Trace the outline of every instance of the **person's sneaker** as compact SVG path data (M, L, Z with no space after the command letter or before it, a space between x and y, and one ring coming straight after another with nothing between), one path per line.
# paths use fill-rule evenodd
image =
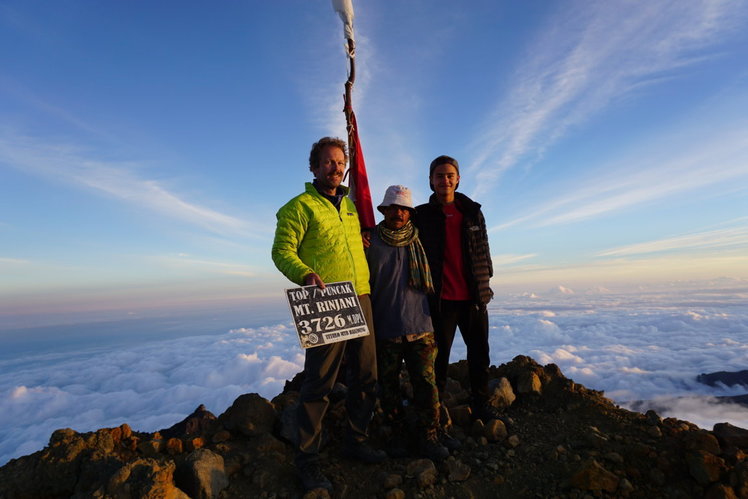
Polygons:
M331 483L322 472L320 464L318 460L311 460L305 462L297 463L297 469L299 477L305 490L310 491L316 489L324 489L330 492L334 491Z
M387 457L387 455L384 451L375 449L363 442L357 442L355 443L349 443L345 444L342 450L342 455L347 458L357 460L365 463L374 464L384 461Z
M443 445L439 441L435 434L432 434L421 439L420 446L420 452L422 456L432 460L433 461L441 461L449 457L450 453L448 449Z
M444 446L451 452L458 450L462 447L462 443L458 439L454 437L444 428L440 428L437 432L438 439L440 443Z

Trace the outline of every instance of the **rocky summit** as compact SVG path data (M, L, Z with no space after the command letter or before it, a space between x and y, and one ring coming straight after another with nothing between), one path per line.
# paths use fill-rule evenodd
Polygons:
M340 382L332 395L324 433L323 470L335 487L331 495L325 490L303 491L293 465L294 411L302 374L296 376L272 402L254 394L243 394L218 418L201 406L188 418L156 433L135 432L127 424L83 434L69 429L56 430L43 450L11 461L0 469L0 498L273 498L319 497L364 498L650 498L748 498L748 431L723 423L708 431L674 418L661 419L654 411L643 414L621 409L597 391L590 390L565 377L553 363L543 367L528 357L520 356L491 370L492 403L500 417L486 421L473 419L468 403L466 362L450 365L450 383L445 394L443 418L453 438L451 456L436 463L417 454L409 414L396 429L377 415L371 425L372 445L388 450L398 447L401 455L374 466L350 461L340 456L345 423L345 386ZM403 371L402 386L405 397L413 392Z

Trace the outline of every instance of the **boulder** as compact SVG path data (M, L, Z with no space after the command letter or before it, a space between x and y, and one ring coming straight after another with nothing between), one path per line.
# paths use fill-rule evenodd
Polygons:
M505 376L497 379L492 379L489 384L489 396L488 403L492 406L498 409L504 409L510 406L515 401L516 396L509 381Z
M694 478L699 485L705 486L719 480L721 475L726 469L724 461L720 458L712 454L702 450L688 453L686 459L690 475Z
M198 435L211 430L217 418L201 404L188 416L183 420L166 429L158 431L165 439L176 437L180 437L190 435Z
M166 499L189 499L188 495L174 485L173 476L175 469L174 461L160 461L150 458L144 458L127 463L109 477L106 489L107 495L113 499L129 499L133 497L156 497Z
M266 399L255 393L251 393L242 395L236 399L232 405L224 413L220 415L218 419L223 425L229 431L251 437L272 431L276 417L276 412L274 406Z
M201 448L190 453L178 467L175 476L175 480L178 487L186 492L192 499L216 499L222 490L230 484L225 472L223 457L207 449Z
M584 463L580 469L570 478L570 485L575 488L582 490L597 491L615 492L619 484L619 477L604 468L595 459L590 459Z
M717 439L725 448L730 447L735 447L741 449L748 449L748 430L734 426L729 423L719 423L714 425L713 432Z

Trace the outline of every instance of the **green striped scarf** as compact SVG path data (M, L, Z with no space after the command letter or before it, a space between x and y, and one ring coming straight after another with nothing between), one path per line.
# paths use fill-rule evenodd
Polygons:
M381 221L377 226L378 234L383 241L390 246L401 247L407 246L409 251L409 285L428 294L433 294L434 290L432 277L426 254L418 236L418 230L409 220L403 227L397 230L388 229Z

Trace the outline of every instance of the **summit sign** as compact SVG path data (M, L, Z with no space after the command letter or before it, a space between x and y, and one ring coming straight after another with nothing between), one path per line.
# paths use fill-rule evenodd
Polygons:
M298 335L301 347L305 349L368 335L369 331L364 318L359 301L352 283L348 281L329 283L322 289L315 285L304 286L285 290L291 312Z

